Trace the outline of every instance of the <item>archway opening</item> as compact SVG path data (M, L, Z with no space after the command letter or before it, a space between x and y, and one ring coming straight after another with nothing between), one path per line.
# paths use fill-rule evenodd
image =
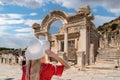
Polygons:
M53 22L50 26L49 31L50 35L50 39L51 49L55 51L57 54L58 52L59 51L64 50L64 44L60 44L65 42L62 42L65 40L63 39L64 38L60 39L57 37L61 37L58 33L60 30L61 27L62 29L63 24L61 20L57 20ZM64 35L61 36L63 37ZM57 35L57 36L56 37L56 35Z
M53 22L50 26L49 32L53 35L57 33L60 29L62 26L62 22L63 21L57 20Z
M57 54L59 53L59 51L64 50L64 44L61 44L63 42L64 39L58 39L58 37L57 36L61 36L58 33L60 30L62 28L63 24L61 20L57 20L52 23L51 25L49 26L49 33L50 33L50 46L51 46L51 50L54 51ZM50 58L51 61L56 61L54 59ZM61 35L64 36L64 35ZM56 35L58 35L56 36Z

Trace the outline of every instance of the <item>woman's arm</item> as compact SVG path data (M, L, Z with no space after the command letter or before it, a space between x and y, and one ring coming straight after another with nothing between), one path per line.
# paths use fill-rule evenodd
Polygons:
M65 69L69 69L70 67L67 63L67 62L62 59L53 52L50 50L46 50L46 53L48 56L53 58L60 62L63 66L64 64Z

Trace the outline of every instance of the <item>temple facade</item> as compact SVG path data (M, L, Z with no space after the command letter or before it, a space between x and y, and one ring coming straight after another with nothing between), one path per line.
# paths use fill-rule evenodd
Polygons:
M32 27L33 27L35 34L35 35L42 35L46 37L46 40L49 40L51 45L51 50L55 52L57 54L61 56L61 54L63 58L69 61L75 61L76 64L81 67L86 65L93 64L95 61L95 57L97 53L97 50L99 46L99 35L95 26L92 21L94 18L95 17L91 14L89 6L84 6L79 8L77 13L73 15L69 15L65 12L60 10L55 10L53 11L49 14L44 17L41 24L37 23L34 23ZM58 32L54 35L53 36L50 32L51 24L57 20L63 21L62 22L63 24Z

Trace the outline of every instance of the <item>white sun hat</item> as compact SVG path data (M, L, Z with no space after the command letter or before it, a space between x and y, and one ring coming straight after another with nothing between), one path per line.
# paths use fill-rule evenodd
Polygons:
M30 43L28 47L27 48L26 53L25 51L25 56L27 60L34 60L39 59L45 55L45 50L49 49L50 48L50 44L48 40L40 40L36 38L34 38Z

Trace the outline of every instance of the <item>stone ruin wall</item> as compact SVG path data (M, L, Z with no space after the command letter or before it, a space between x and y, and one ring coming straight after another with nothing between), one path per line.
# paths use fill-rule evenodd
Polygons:
M26 51L19 49L15 49L17 50L0 50L0 64L4 64L17 65L15 64L21 65L21 60L22 62L21 57L23 57L23 56L25 52Z
M116 18L116 19L104 24L105 25L100 26L98 29L99 32L102 36L100 42L101 40L101 44L99 45L104 45L100 47L102 48L107 47L115 47L119 49L120 49L120 17L118 18Z

